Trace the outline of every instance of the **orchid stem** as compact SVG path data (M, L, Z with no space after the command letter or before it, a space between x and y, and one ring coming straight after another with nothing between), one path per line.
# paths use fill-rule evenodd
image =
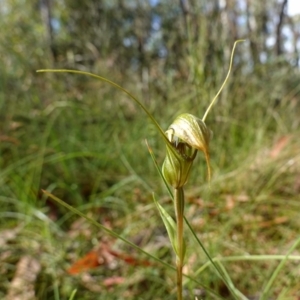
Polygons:
M184 209L184 193L183 188L175 188L174 193L174 202L176 219L177 229L177 251L176 255L177 277L177 298L178 300L182 300L182 293L183 289L182 284L182 272L184 261L184 257L185 253L183 241L183 231Z

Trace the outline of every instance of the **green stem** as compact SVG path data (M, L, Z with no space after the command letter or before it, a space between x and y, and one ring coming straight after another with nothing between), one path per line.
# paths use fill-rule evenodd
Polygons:
M174 193L174 197L175 213L176 217L177 233L177 254L176 258L177 274L177 298L178 300L182 300L182 270L184 262L184 257L185 253L183 239L183 223L184 217L183 219L184 213L184 193L183 188L180 188L176 189L175 187Z
M213 99L206 111L202 119L203 122L205 122L205 120L210 110L214 104L217 98L223 89L229 77L232 67L234 53L237 43L246 41L244 40L236 40L232 49L230 60L230 62L228 72L224 81L221 87L214 98Z

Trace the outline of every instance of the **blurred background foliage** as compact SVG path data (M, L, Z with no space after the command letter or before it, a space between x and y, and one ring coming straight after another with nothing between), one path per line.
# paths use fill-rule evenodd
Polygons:
M249 42L237 51L235 61L238 71L250 74L259 68L262 73L271 65L293 69L299 65L299 20L297 16L292 17L286 14L287 1L272 0L262 3L258 1L195 1L191 0L169 1L139 1L133 0L121 1L83 1L85 2L43 0L31 2L25 1L5 1L1 7L1 25L4 29L1 35L1 53L6 56L2 60L5 77L11 73L28 78L28 70L34 70L42 65L63 68L73 68L98 71L107 68L124 74L133 72L145 86L149 83L160 86L159 81L188 79L203 84L219 83L228 64L231 46L236 39L247 38ZM12 65L19 65L19 69L12 70ZM268 71L268 75L274 73Z
M238 45L234 58L233 73L206 122L215 134L211 144L213 173L212 192L208 190L205 177L206 166L202 157L198 160L187 187L187 215L213 256L241 255L246 253L263 254L284 254L299 232L300 161L299 157L300 91L300 15L287 15L288 0L202 0L125 0L87 0L83 1L61 0L2 0L0 8L0 192L2 251L0 255L0 297L16 298L16 289L12 287L19 270L18 262L27 254L39 258L36 266L43 266L35 282L36 299L67 299L76 286L80 299L114 299L162 299L174 299L172 273L162 268L138 269L125 265L94 270L89 278L74 277L65 272L71 264L105 239L96 229L77 218L42 195L41 188L46 189L163 259L172 262L165 233L152 203L151 192L156 191L167 208L172 205L151 161L144 142L146 137L155 153L160 164L163 160L164 148L152 124L145 121L145 116L125 95L105 84L86 77L67 74L36 74L36 69L53 68L67 68L93 72L111 79L129 90L149 108L163 128L167 128L177 114L189 112L201 117L222 83L227 72L232 45L236 39L246 39L245 43ZM247 296L257 295L276 263L263 264L245 262L226 265L233 280ZM299 272L292 263L275 286L272 296L282 299L299 299ZM99 291L92 282L112 278L115 273L125 277L139 273L131 281ZM226 299L228 292L215 274L211 271L202 275L202 281ZM190 249L191 259L186 270L192 273L208 260L191 241ZM191 282L185 286L192 300L196 295L212 299ZM288 288L290 298L280 298L283 286ZM122 243L117 242L116 248L131 253Z

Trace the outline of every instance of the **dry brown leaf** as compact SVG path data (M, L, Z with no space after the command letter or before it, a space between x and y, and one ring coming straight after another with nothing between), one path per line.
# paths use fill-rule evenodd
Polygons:
M93 251L88 252L85 256L74 263L67 271L69 274L74 275L78 274L82 272L89 271L89 270L97 267L101 264L102 264L99 260L99 256L97 252L98 251L91 250Z
M119 276L115 276L107 278L100 282L88 273L82 273L80 278L81 278L83 284L86 288L95 293L100 293L102 292L104 287L106 288L110 288L116 285L118 285L124 283L125 279L125 278Z
M231 195L227 195L226 198L226 203L225 207L226 211L228 211L232 210L235 206L235 200L233 196Z
M248 199L250 199L248 195L244 194L239 194L241 195L237 195L235 198L235 200L241 202L246 202L250 200Z
M270 157L274 159L278 157L278 156L286 146L287 145L291 138L291 136L283 136L279 138L273 146L270 152Z
M0 232L0 247L2 247L6 245L8 241L15 239L20 230L20 229L18 226L17 228L4 230Z
M19 140L16 139L16 138L4 135L0 135L0 142L7 142L17 145L20 143Z
M20 122L12 121L14 122L11 122L9 127L11 131L12 130L15 130L23 126L24 125Z
M83 257L75 262L67 271L69 274L74 275L85 272L103 265L107 268L114 269L118 263L118 261L122 261L129 265L133 265L138 266L136 265L147 267L152 264L148 261L144 260L140 260L131 255L126 254L113 250L112 247L113 246L112 242L106 242L102 241L97 248L90 251Z
M28 255L21 257L16 267L16 271L9 288L7 295L5 299L8 300L32 300L36 299L35 294L35 290L34 288L36 279L41 268L40 262L34 258Z
M104 279L102 284L107 287L110 287L115 285L122 284L125 280L125 278L123 277L118 276L115 276L111 277Z
M277 225L282 224L288 222L289 218L285 216L280 216L282 217L277 217L273 219L268 221L260 222L259 227L264 228L270 227L274 225Z

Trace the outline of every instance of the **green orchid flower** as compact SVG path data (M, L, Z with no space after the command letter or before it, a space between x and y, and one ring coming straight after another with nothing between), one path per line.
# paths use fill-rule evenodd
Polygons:
M208 169L208 178L210 181L211 175L211 170L209 160L209 143L211 135L211 131L207 128L205 123L200 119L190 114L186 113L178 116L170 126L166 132L167 137L171 144L172 145L167 144L166 149L166 157L162 169L163 174L167 182L174 188L180 188L184 186L188 179L191 167L198 151L202 151L205 156Z

